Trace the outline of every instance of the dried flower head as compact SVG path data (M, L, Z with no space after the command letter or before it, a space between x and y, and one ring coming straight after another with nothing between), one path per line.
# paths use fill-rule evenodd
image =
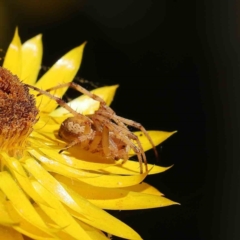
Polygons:
M1 166L0 177L0 239L25 239L26 235L29 239L59 239L104 240L108 239L106 233L129 239L141 239L140 235L130 227L112 216L102 209L121 210L154 208L178 204L166 198L156 189L143 181L148 174L156 174L169 169L164 167L148 165L150 172L139 173L139 162L129 160L122 165L122 161L95 156L87 151L80 151L77 146L61 154L57 153L67 144L56 135L61 123L69 117L69 112L64 108L57 108L57 103L44 95L36 99L24 84L30 84L42 89L51 88L58 84L72 81L81 63L84 44L72 50L58 60L48 72L36 82L42 56L42 44L40 35L29 40L22 45L17 30L7 52L3 66L0 70L0 111L1 117L0 162ZM84 95L68 103L71 108L84 114L92 114L98 109L99 103ZM102 98L108 106L113 98L117 86L109 86L91 91ZM154 145L158 145L175 132L148 131ZM143 136L140 131L136 133L145 151L152 147L147 138ZM55 90L54 95L61 98L67 88ZM130 152L131 157L136 153Z

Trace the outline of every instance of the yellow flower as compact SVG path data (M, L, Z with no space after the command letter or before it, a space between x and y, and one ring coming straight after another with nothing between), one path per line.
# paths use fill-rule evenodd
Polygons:
M115 161L81 151L75 147L61 154L57 152L67 144L57 138L57 132L63 120L69 116L68 112L63 108L56 109L57 103L45 96L36 97L37 107L30 103L33 114L28 130L23 137L19 133L3 140L2 127L0 134L1 139L0 154L1 165L0 178L0 239L24 239L24 235L32 239L62 239L101 240L108 239L106 233L129 239L142 239L139 235L130 227L112 216L102 209L117 210L142 209L168 206L176 203L166 198L156 189L143 181L147 174L154 174L162 172L169 168L149 165L150 172L139 174L139 163L129 160L121 166L121 160ZM41 89L46 89L61 83L72 81L80 66L85 43L73 49L57 61L47 73L36 82L42 59L42 49L41 34L22 44L16 29L14 37L8 49L3 66L17 76L25 83L31 84ZM93 113L98 107L98 103L85 96L81 96L69 103L72 108L85 114ZM102 97L108 105L112 102L117 86L97 88L93 92ZM175 132L148 131L155 145L159 144ZM140 132L136 132L145 150L149 150L151 146L148 141ZM67 88L54 90L54 95L62 97ZM39 120L35 119L39 110ZM16 126L17 130L22 124Z

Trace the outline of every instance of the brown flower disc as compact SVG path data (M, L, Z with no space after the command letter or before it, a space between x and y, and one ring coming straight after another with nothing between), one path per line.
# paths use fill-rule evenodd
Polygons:
M23 148L25 144L26 139L33 130L33 125L37 122L38 109L37 109L34 96L29 93L28 87L23 84L16 75L14 75L6 69L0 67L0 149L9 152L14 152L14 149L18 150Z

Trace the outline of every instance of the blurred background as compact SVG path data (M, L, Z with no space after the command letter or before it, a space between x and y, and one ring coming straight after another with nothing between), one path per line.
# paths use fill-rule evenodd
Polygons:
M178 130L178 132L159 147L160 157L160 165L167 166L174 164L173 168L164 173L149 177L145 180L156 187L169 198L182 204L178 206L141 211L111 212L116 216L131 226L146 240L155 239L239 239L240 235L238 224L239 220L239 130L239 97L240 29L238 15L239 7L234 1L230 3L207 1L198 3L194 1L164 0L124 0L120 1L104 0L71 0L53 1L39 0L29 1L25 0L7 1L1 0L0 5L0 48L6 50L13 36L15 27L18 26L22 42L39 33L43 34L44 53L43 58L43 65L48 68L61 56L71 49L87 41L82 64L78 76L93 82L99 86L117 84L121 84L111 107L120 115L142 123L146 129L169 131ZM150 163L155 163L154 155L149 153L148 158ZM92 86L88 84L87 88L91 90Z

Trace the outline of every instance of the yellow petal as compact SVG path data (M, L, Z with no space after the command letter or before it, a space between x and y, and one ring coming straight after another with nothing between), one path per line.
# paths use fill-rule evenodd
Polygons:
M77 219L75 220L79 223L78 224L82 226L82 227L88 234L91 238L93 240L109 240L109 238L107 238L105 234L104 234L99 230Z
M18 224L18 221L15 220L10 217L7 211L6 207L6 203L2 203L1 201L0 206L0 223L1 225L10 226ZM1 237L0 239L2 239Z
M128 187L118 188L98 187L90 185L85 183L80 180L74 180L58 174L54 174L54 177L60 182L70 187L81 195L87 199L110 199L115 197L118 198L125 194L128 191L136 192L158 196L162 196L163 194L157 190L157 189L148 184L144 182L140 184L135 185Z
M40 183L60 201L64 203L69 208L68 211L74 216L88 224L111 234L129 239L141 239L139 235L128 226L104 211L98 208L94 205L89 202L73 191L69 189L65 189L59 182L40 166L37 162L32 159L27 159L25 166L26 168L37 180Z
M159 190L152 186L144 182L141 183L136 185L135 185L123 188L125 189L123 190L138 192L148 194L159 196L163 196L163 195Z
M64 156L65 160L62 161L61 159L58 161L64 162L68 161L68 157L75 159L74 164L76 163L76 168L91 169L96 169L100 167L102 168L116 164L114 163L116 162L112 159L104 157L99 154L95 154L85 150L82 150L79 146L78 144L67 151L63 151L65 152L60 155ZM66 142L61 141L61 140L56 137L57 133L51 133L39 132L35 132L31 134L31 141L34 146L35 149L40 148L44 148L48 147L54 149L58 152L66 146ZM77 161L80 160L78 165ZM55 154L58 160L57 154ZM99 163L99 165L98 165L94 163ZM83 166L84 164L84 167L80 167ZM71 159L70 162L71 164Z
M9 227L0 226L0 239L11 240L24 240L23 236L20 233Z
M104 173L123 175L138 175L140 171L139 165L138 161L129 160L122 164L122 160L115 161L106 161L106 159L101 158L95 154L91 154L85 151L79 149L79 146L73 147L71 150L71 155L67 153L63 154L59 154L53 149L43 149L44 145L40 146L39 144L38 148L44 154L41 156L47 156L54 160L67 165L71 167L79 169L92 170L98 171ZM47 133L39 132L39 133L35 131L31 134L37 138L37 140L46 144L50 139L50 143L55 142L59 145L58 150L59 150L66 145L66 143L60 142L53 133ZM149 131L150 136L152 137L153 141L156 146L159 142L163 141L164 137L170 136L172 133L157 131ZM152 170L148 171L150 175L160 173L166 171L173 166L165 167L149 164L148 163L148 168ZM51 130L51 126L54 131L58 131L58 124L51 125L51 118L47 123L46 128L42 126L42 129L49 131ZM36 153L35 149L29 152L37 158L41 157L39 156L40 152ZM150 145L145 137L140 136L142 137L144 142ZM138 132L136 133L140 135L142 133Z
M75 239L82 240L80 239L90 240L92 240L91 239L85 231L72 217L69 213L58 200L59 199L55 198L53 194L45 189L43 186L36 181L32 181L32 183L34 187L40 196L44 199L47 204L39 204L39 205L44 212L61 228L62 228L62 231L68 234Z
M148 133L152 140L155 146L159 145L160 144L175 133L178 131L169 132L161 131L148 131ZM139 139L141 143L144 150L145 151L152 149L152 146L146 137L143 133L138 131L139 132L134 132L135 135L138 136ZM130 152L130 155L135 155L134 151L132 149Z
M46 190L41 188L41 186L38 186L38 183L32 181L32 183L29 182L28 179L25 179L26 174L25 173L21 167L21 165L17 160L10 162L9 160L7 164L11 170L14 173L22 187L33 199L33 200L39 204L43 210L45 210L46 214L50 216L54 219L55 219L59 226L63 228L63 231L70 235L71 236L73 232L73 237L75 237L75 239L80 239L82 238L77 238L77 235L80 236L84 237L85 233L84 231L80 232L78 231L79 226L78 225L72 218L69 214L61 205L57 200L54 201L52 200L53 196L48 192L46 192ZM33 189L33 185L34 187L34 192ZM59 207L60 204L60 209ZM84 238L87 239L89 238Z
M79 206L84 207L81 212L69 209L69 210L73 216L93 226L113 235L128 239L135 239L137 240L142 238L134 231L134 230L124 223L117 219L113 217L106 212L88 202L87 209L86 207L82 201L85 199L81 197L81 196L74 191L70 189L66 186L67 191L70 193L72 197L78 205ZM86 209L86 211L84 214L80 213Z
M3 67L9 70L15 75L17 75L20 79L21 77L21 69L22 65L21 54L21 41L18 34L18 29L16 28L14 36L12 41L9 46L4 60Z
M137 161L129 160L122 164L122 160L118 160L116 165L114 166L110 166L106 168L104 168L103 172L105 173L123 175L138 175L140 171L139 162ZM172 167L173 166L165 167L160 166L149 164L148 163L148 167L150 170L148 173L149 175L154 174L160 173L165 171Z
M84 183L80 181L75 181L71 179L63 177L64 176L57 175L56 178L64 185L69 187L83 197L87 199L95 205L101 208L111 210L124 210L143 209L161 207L172 205L177 203L170 200L159 195L154 194L154 195L141 192L135 192L141 189L141 184L136 185L129 188L114 188L114 189L99 187L95 187ZM149 190L143 189L147 192L153 191L150 186L145 185L145 187L150 188ZM158 192L154 188L154 193Z
M1 203L5 203L6 199L6 198L5 194L1 191L0 192L0 201ZM2 159L1 158L1 160L2 160Z
M165 197L147 194L138 193L134 192L128 192L120 198L116 199L98 200L96 199L92 200L88 200L97 206L104 209L113 210L132 210L147 209L160 207L164 207L176 204L179 204L166 198Z
M99 174L95 174L90 172L85 171L76 169L71 167L69 167L56 161L55 161L43 156L42 156L38 158L40 162L41 162L45 169L51 172L53 172L61 174L70 178L91 177L95 177L100 176Z
M74 78L80 66L82 59L83 52L85 44L85 43L80 46L70 51L57 61L51 68L48 72L44 74L40 80L36 83L36 87L37 87L44 90L55 86L64 83L71 82ZM45 96L39 96L41 97L37 97L37 104L39 107L41 111L46 112L48 113L52 111L56 108L57 104L54 100L52 100ZM54 96L62 97L65 92L68 89L65 87L66 88L61 88L54 91L53 92Z
M58 129L57 130L53 128L55 130L51 133L42 131L35 130L35 131L31 133L31 137L29 138L29 142L31 142L31 145L34 146L32 149L45 148L50 148L55 151L59 152L60 150L66 146L66 142L64 142L56 137L55 133ZM41 128L45 128L44 126ZM45 124L47 124L46 122Z
M51 160L51 159L70 167L76 169L94 170L103 169L110 166L110 164L106 164L90 162L75 158L76 157L66 155L64 154L60 154L53 150L49 149L40 148L39 151L34 150L28 151L38 159L47 158ZM42 151L42 155L41 153Z
M43 153L41 156L47 156L54 160L74 168L81 169L98 171L103 173L123 175L138 175L140 171L139 165L138 161L129 160L122 164L122 160L115 161L106 161L106 159L101 158L95 154L91 154L86 151L79 149L79 146L74 147L70 150L72 154L66 153L59 154L53 149L46 149L42 148L49 140L51 144L54 140L58 145L58 150L64 147L67 143L60 142L53 133L33 132L32 135L38 138L37 140L44 143L42 146L38 146L39 150ZM166 171L173 166L165 167L149 164L148 163L148 168L152 170L148 171L150 175L160 173ZM165 131L163 135L161 131L149 131L150 136L153 136L153 142L156 144L162 141L162 135L166 136L169 134ZM50 131L52 125L53 127L54 131L58 131L58 124L51 125L49 120L49 130L47 127L46 129ZM39 156L40 152L36 153L35 149L29 152L37 158L41 157ZM142 139L147 142L147 139ZM41 128L45 129L45 127Z
M7 201L6 196L1 190L0 193L0 225L10 226L15 225L19 223L16 219L12 219L9 214L7 210L6 205Z
M54 131L58 131L60 127L60 125L65 119L66 121L66 117L53 117L55 118L48 116L50 115L42 114L40 112L40 117L39 121L35 124L34 129L35 130L40 133L45 132L49 132L47 133L53 134ZM36 132L34 131L31 135L32 135Z
M76 98L68 103L69 106L76 111L80 113L85 115L89 114L93 114L99 107L99 102L94 100L91 98L85 95L81 95L80 97ZM90 92L93 93L97 95L103 99L109 107L114 97L116 90L118 87L118 85L114 85L112 86L108 86L95 89ZM56 117L68 114L68 112L65 108L61 107L52 112L50 115Z
M5 193L10 202L9 203L13 212L11 213L17 214L37 228L38 228L41 233L50 233L47 229L47 227L40 217L36 212L30 202L27 198L26 196L7 172L1 172L0 175L0 186L1 190ZM14 227L18 228L18 225ZM40 229L44 231L40 231L40 230Z
M37 79L37 78L41 65L43 51L42 40L42 35L40 34L25 42L22 46L22 67L21 80L25 83L32 85L34 85Z
M31 238L31 239L46 240L54 240L58 239L55 235L51 233L49 235L42 231L38 228L23 218L21 216L21 212L19 212L14 208L12 203L8 201L7 205L10 216L19 220L19 224L12 226L12 228L21 233ZM36 212L35 209L34 211ZM53 236L50 236L51 235Z
M2 153L2 154L5 158L4 157L5 163L6 165L17 180L22 189L33 199L35 200L33 201L41 202L41 200L42 200L33 188L26 173L25 169L23 169L22 164L17 159L9 157L8 156L6 153Z
M164 207L176 204L179 204L166 198L165 197L147 194L138 193L134 192L125 192L125 195L123 192L121 197L113 199L89 199L90 202L99 207L108 210L132 210L147 209L160 207Z
M138 184L143 181L146 176L147 176L148 172L144 172L146 173L130 176L106 175L98 176L100 177L88 178L79 178L80 181L87 183L91 185L100 187L117 188L126 187Z

